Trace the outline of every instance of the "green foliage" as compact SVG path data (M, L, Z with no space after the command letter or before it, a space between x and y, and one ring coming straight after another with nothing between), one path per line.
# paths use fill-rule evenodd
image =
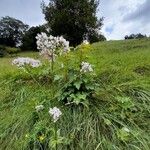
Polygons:
M26 31L24 36L23 36L21 48L22 50L27 51L32 50L33 51L37 51L37 46L36 41L37 41L36 37L38 33L45 32L46 31L45 28L46 28L44 25L42 26L31 27L28 31Z
M21 51L19 50L21 49L13 47L3 46L0 45L0 57L4 57L5 55L16 56L17 53Z
M128 97L117 97L117 100L121 108L125 110L132 108L134 105L130 98Z
M4 17L0 20L0 44L9 46L14 47L19 44L20 44L24 33L27 30L28 26L29 25L26 25L21 21L14 18L12 18L8 16Z
M102 39L100 35L98 34L98 30L101 29L103 18L99 19L96 17L97 9L99 4L99 0L76 0L78 1L70 0L50 0L49 4L47 7L44 3L43 6L43 12L45 16L45 18L48 22L48 24L51 30L52 35L57 36L63 35L66 40L70 41L71 45L75 46L79 44L83 41L84 36L88 36L90 42L100 41Z
M147 38L147 36L145 35L143 35L140 33L136 34L132 34L128 36L127 34L125 37L126 41L128 39L140 39Z
M11 47L6 47L6 52L12 56L18 54L16 53L20 52L20 49L19 48Z
M62 84L62 87L57 98L60 102L61 101L67 105L77 105L81 104L85 106L88 106L89 102L92 98L92 93L93 95L96 88L96 85L94 81L93 76L80 73L79 71L75 70L71 69L73 70L69 70L67 78L67 81L66 79L64 83L63 81L64 87Z

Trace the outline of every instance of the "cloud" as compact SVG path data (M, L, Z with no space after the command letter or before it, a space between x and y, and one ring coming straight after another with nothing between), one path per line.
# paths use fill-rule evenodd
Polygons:
M150 1L148 0L147 0L142 4L132 13L127 14L123 19L123 21L142 21L144 23L150 23Z
M115 39L123 39L125 35L128 35L133 33L135 34L140 32L140 33L149 35L150 33L150 29L149 31L150 26L149 19L150 19L149 14L147 14L150 9L149 10L148 8L146 12L144 6L147 6L149 9L148 5L149 5L148 2L150 0L125 0L127 1L121 0L101 0L100 6L100 10L98 14L99 16L104 17L104 25L102 29L102 33L106 36L108 40ZM140 8L143 15L142 16L140 12L141 17L136 17L132 15L135 14L137 13ZM111 29L113 26L113 30L111 32L107 29ZM128 15L128 19L125 20L124 18L127 18ZM130 15L130 19L129 17Z

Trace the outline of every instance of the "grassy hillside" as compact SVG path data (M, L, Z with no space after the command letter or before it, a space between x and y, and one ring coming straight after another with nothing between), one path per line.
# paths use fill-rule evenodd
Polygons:
M39 55L38 53L19 53L18 56L27 56L41 59L45 65L41 68L32 71L32 76L11 65L11 63L14 58L0 58L0 105L1 117L0 130L1 142L0 140L1 149L13 150L26 149L47 149L48 145L55 144L56 141L51 142L51 131L54 126L50 119L48 112L49 107L53 107L56 106L60 108L63 114L56 127L60 130L60 138L57 149L60 150L97 150L101 149L106 150L150 150L150 127L149 117L150 111L150 40L146 39L144 40L110 41L93 44L91 49L84 52L84 60L90 62L93 66L95 74L95 81L99 87L90 101L89 107L83 108L80 106L70 107L58 102L54 95L62 88L62 83L53 83L51 74L43 68L48 65ZM79 61L79 50L71 53L66 57L62 58L58 58L55 68L55 73L58 74L64 71L60 68L62 61L65 65L66 59L69 67L73 66L75 69ZM35 105L43 104L45 106L45 110L38 115L35 110Z

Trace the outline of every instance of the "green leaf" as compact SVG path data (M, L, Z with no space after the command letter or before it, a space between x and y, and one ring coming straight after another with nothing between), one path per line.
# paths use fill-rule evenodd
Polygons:
M89 90L94 90L95 89L93 85L92 84L88 84L87 86L86 84L86 89Z
M131 97L117 97L117 99L121 107L126 110L126 109L131 108L135 105L134 104L130 98Z
M78 81L74 83L74 86L79 90L81 86L82 82L83 81Z
M77 94L77 98L81 100L86 100L87 94L85 93L79 94L81 93Z
M87 78L83 78L83 80L86 84L88 81L88 79Z
M69 81L72 82L76 80L77 78L77 76L73 74L74 75L69 75Z
M54 77L54 81L57 81L61 79L63 77L60 75L55 75Z

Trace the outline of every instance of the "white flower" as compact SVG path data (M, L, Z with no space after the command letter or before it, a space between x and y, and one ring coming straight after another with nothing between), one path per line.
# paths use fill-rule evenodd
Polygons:
M81 64L81 68L80 72L85 72L83 73L89 72L93 72L93 70L91 64L90 64L87 62L82 62Z
M66 53L70 51L69 44L69 42L61 36L59 37L53 37L52 35L48 36L47 37L46 33L40 33L42 34L38 34L36 38L37 40L37 47L40 51L40 54L47 58L47 59L52 60L52 59L54 60L55 59L57 55L63 55L61 54Z
M56 122L62 114L62 112L58 109L60 108L55 107L54 108L50 108L49 110L49 114L53 117L54 122Z
M36 111L38 112L43 110L44 108L44 106L43 105L39 105L35 107Z
M19 67L25 67L23 66L28 65L34 68L36 68L42 65L42 63L38 60L32 59L34 58L24 57L19 57L15 59L12 61L13 66L14 65L15 65Z
M83 43L83 44L87 45L90 44L88 40L84 40Z

